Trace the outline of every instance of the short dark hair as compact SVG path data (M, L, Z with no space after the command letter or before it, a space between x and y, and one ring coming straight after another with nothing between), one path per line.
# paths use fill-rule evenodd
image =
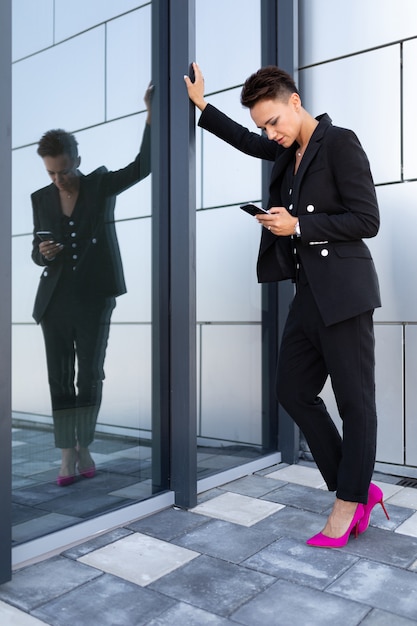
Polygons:
M287 100L294 93L299 94L298 90L293 79L288 73L274 65L270 65L260 69L249 77L244 84L241 93L241 104L248 108L252 108L258 101L269 99Z
M54 129L52 130L46 131L38 143L37 154L42 157L48 156L55 157L64 154L68 155L73 160L77 159L78 155L78 143L73 134L69 133L62 129Z

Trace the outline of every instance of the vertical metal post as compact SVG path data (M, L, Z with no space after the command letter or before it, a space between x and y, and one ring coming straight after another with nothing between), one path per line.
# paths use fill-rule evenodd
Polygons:
M0 500L1 504L0 527L0 584L10 580L11 576L11 0L3 0L0 4L0 162L0 178L1 200L0 223L1 240L0 251L0 291L2 295L2 304L0 308L0 473Z
M189 70L189 65L195 54L195 0L170 0L170 123L169 127L170 145L170 233L171 265L170 269L171 287L171 483L176 495L176 505L188 508L196 505L197 465L196 414L197 410L196 387L196 234L195 187L195 126L194 109L187 97L183 77Z
M263 379L263 447L273 449L278 437L278 445L283 461L289 463L297 462L299 455L299 431L290 417L277 402L275 395L275 372L280 340L294 290L291 282L287 281L282 283L264 285L262 294L263 368L264 372ZM297 23L296 2L292 0L261 0L262 56L262 65L274 64L294 75L297 65ZM263 163L263 181L262 188L263 198L267 199L272 164Z

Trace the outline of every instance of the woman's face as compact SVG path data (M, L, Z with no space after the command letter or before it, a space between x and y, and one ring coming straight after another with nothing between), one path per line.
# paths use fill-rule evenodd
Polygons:
M300 117L301 102L299 96L294 93L289 97L288 102L275 99L262 100L258 102L251 108L250 113L253 120L257 127L264 131L269 139L275 141L283 147L288 148L299 138L301 126L301 115Z
M74 188L74 183L77 176L77 171L80 161L79 157L75 160L65 153L55 157L49 156L43 157L43 161L48 174L53 182L60 191L69 192Z

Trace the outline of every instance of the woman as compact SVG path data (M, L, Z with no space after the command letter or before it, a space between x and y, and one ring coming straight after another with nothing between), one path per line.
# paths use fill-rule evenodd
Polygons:
M75 136L60 129L47 131L38 143L38 152L53 183L32 194L34 232L32 258L35 263L44 267L35 301L33 317L41 325L45 343L56 447L61 448L61 466L57 480L58 486L67 486L75 481L76 466L81 476L91 479L95 474L95 465L88 448L93 441L97 418L101 402L104 373L103 368L112 312L115 306L115 298L126 292L123 271L114 223L115 196L150 174L150 107L152 86L148 87L144 98L147 110L147 118L140 151L135 160L123 169L110 173L103 166L85 177L79 170L80 161Z
M248 108L253 121L263 134L253 133L230 119L205 101L203 76L197 64L193 64L195 80L184 77L189 97L202 112L199 125L248 155L274 162L270 182L269 213L255 216L263 228L257 267L259 282L293 279L296 291L283 334L277 372L277 392L279 401L301 429L329 490L336 492L334 506L322 531L307 541L310 546L339 547L346 544L351 532L360 533L367 529L372 509L378 501L382 503L382 491L375 485L370 483L375 461L376 439L373 310L380 305L378 280L370 252L362 239L376 236L379 228L379 211L367 157L353 132L333 126L327 114L315 118L303 107L299 93L291 76L274 65L262 68L246 80L241 95L241 103ZM329 375L331 380L343 426L342 439L319 395Z

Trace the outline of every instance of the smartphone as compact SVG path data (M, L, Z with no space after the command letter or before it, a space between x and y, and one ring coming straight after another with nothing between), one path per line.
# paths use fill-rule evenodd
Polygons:
M266 210L253 204L248 203L250 204L241 205L240 208L251 215L254 216L258 214L262 214L264 213L268 214L270 213Z
M52 232L50 231L37 231L36 234L38 238L42 241L54 241L54 237Z

